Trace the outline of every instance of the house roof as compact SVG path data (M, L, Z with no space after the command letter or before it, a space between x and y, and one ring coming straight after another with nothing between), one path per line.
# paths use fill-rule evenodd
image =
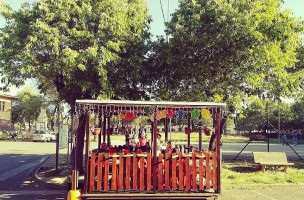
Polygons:
M0 93L0 101L1 99L6 100L13 100L17 98L13 96Z

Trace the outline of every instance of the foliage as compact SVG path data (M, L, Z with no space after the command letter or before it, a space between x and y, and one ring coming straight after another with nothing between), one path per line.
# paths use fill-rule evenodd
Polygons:
M1 29L0 38L0 74L4 74L6 78L1 81L6 83L6 90L11 84L20 85L28 77L37 78L40 84L39 88L44 92L52 86L56 88L59 98L74 107L76 99L106 98L110 97L136 99L140 98L144 93L138 89L139 75L142 60L145 53L145 40L150 36L147 32L148 26L148 15L147 2L140 0L64 0L43 0L32 4L23 4L22 8L13 12L8 5L2 3L1 15L6 19L7 25ZM83 173L82 163L84 134L84 123L80 122L77 142L77 168ZM80 121L86 119L81 115Z
M298 100L291 106L291 110L293 117L293 123L292 125L296 128L302 128L303 130L304 126L304 98L302 98Z
M266 106L268 103L268 115L270 124L274 126L277 130L279 121L279 114L280 116L280 129L290 129L297 128L294 125L294 119L293 112L291 108L290 104L282 102L267 100L260 100L257 98L253 98L252 102L245 106L244 110L241 114L237 116L236 121L236 130L243 131L248 131L249 133L260 130L267 122L267 111Z
M268 97L273 96L278 97L291 95L300 87L303 76L303 70L296 65L297 59L297 50L302 46L300 35L303 31L303 22L292 16L290 11L282 11L282 2L275 0L256 0L252 1L242 0L204 0L196 1L184 0L180 2L179 9L173 14L167 30L172 36L168 45L162 39L155 45L151 54L153 57L150 61L154 74L158 74L158 79L154 81L152 86L155 90L155 95L162 99L171 99L195 101L199 100L216 101L220 100L228 103L230 111L234 111L239 104L241 100L252 95L259 95L267 93Z
M112 95L121 96L128 95L138 99L137 91L138 73L141 61L145 52L143 48L144 40L148 35L146 29L148 21L146 2L137 0L128 1L124 0L113 0L103 1L89 0L85 1L79 0L55 1L43 0L33 4L24 4L20 10L12 11L8 5L2 4L2 16L9 22L1 31L0 38L1 48L0 52L1 66L0 72L6 76L7 87L11 84L21 84L25 78L31 77L38 78L42 92L52 85L56 87L59 97L72 105L76 98L93 98L98 96L104 98Z
M34 121L36 121L40 113L40 109L41 107L44 103L44 98L38 95L34 94L34 92L29 88L25 88L25 89L17 94L17 99L13 101L12 112L12 119L13 123L19 122L23 123L24 122L28 122L30 126ZM29 126L29 130L30 132L30 128Z

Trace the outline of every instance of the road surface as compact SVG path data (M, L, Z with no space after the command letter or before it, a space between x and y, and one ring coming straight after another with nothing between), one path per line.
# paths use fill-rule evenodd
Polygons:
M29 142L10 142L0 142L1 147L0 152L0 199L27 200L40 199L40 200L45 199L49 200L60 199L66 199L67 191L57 190L50 190L46 188L41 187L34 181L33 176L36 170L50 155L55 153L55 143ZM66 153L66 149L65 152L59 152L62 153Z

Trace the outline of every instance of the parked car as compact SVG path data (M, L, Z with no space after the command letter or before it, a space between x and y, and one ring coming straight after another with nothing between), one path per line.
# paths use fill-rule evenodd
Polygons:
M33 135L34 135L33 137L33 141L42 141L47 142L52 140L53 138L52 134L49 133L49 132L42 130L36 130Z
M46 134L47 132L50 136L50 141L56 141L56 136L54 132L49 130L46 130Z

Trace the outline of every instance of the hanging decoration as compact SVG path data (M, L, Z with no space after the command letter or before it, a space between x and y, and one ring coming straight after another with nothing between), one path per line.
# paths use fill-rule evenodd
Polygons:
M195 119L199 117L200 115L200 114L198 109L193 109L191 112L191 118Z
M211 132L211 130L207 128L204 128L203 130L206 136L210 136Z
M161 111L158 111L156 114L156 119L159 120L163 117L160 116L162 115Z
M161 118L166 118L166 115L167 111L165 110L160 111L161 113Z
M72 130L77 130L79 125L79 120L78 115L74 115L73 117L72 124Z
M184 116L184 112L181 110L180 109L177 113L178 117L178 119L182 119Z
M154 115L150 115L149 117L152 122L154 122Z
M202 109L202 112L201 113L203 118L205 119L209 119L211 116L211 115L210 111L206 109Z
M92 134L94 135L98 135L103 132L102 131L100 128L95 128L93 132L92 130Z
M125 118L125 115L122 113L121 112L118 116L119 119L121 120Z
M132 120L133 116L133 114L132 113L128 113L125 115L125 119L128 121Z
M153 109L151 108L145 108L144 111L146 115L152 115L153 113Z
M192 134L191 133L191 129L186 127L185 129L185 133L188 135Z
M168 109L166 115L167 118L172 118L173 117L175 113L174 114L174 110L170 109Z

